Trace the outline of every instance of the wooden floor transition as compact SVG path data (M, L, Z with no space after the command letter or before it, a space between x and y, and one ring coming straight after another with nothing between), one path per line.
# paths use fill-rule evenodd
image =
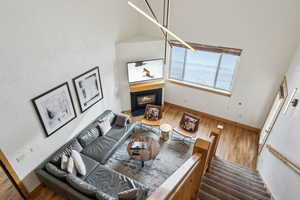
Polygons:
M193 112L193 114L197 115L201 118L201 122L199 126L198 134L200 135L207 136L212 128L214 128L219 124L223 125L224 129L220 140L220 144L217 152L217 156L223 159L230 161L235 162L247 167L255 169L257 160L257 153L259 136L258 136L257 132L247 129L238 125L233 125L230 123L223 122L214 118L208 117L198 112ZM167 104L164 111L162 122L164 123L168 123L173 126L177 126L182 115L186 110L175 105ZM66 200L68 199L56 194L49 189L43 186L37 191L32 199L35 200ZM143 117L135 117L134 120L139 120ZM191 112L190 110L187 111Z
M23 200L22 196L19 193L5 173L0 164L0 199L7 200Z

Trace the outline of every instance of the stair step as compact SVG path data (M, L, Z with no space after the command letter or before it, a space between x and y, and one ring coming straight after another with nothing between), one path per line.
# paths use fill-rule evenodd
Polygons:
M253 175L246 174L244 173L239 171L235 171L231 168L223 167L225 166L220 166L212 165L209 170L210 171L215 171L217 172L226 174L226 175L235 177L240 178L244 178L254 182L258 184L264 185L263 181L261 179L258 175L259 174Z
M223 163L217 162L212 162L211 167L221 168L230 172L236 172L234 173L238 172L248 177L254 178L260 180L261 180L260 176L259 175L256 171L252 170L254 171L250 171L247 169L248 170L243 170L239 168L233 167L231 165L227 165Z
M237 163L221 159L217 157L216 157L211 161L214 163L218 163L222 165L227 167L231 167L237 170L239 170L243 171L247 173L247 172L251 174L257 174L257 170L252 169L241 165Z
M223 160L219 158L215 157L212 162L209 171L205 175L202 180L199 195L200 200L270 200L271 196L266 189L263 181L261 177L257 171L243 166L239 164L232 162Z
M243 188L230 183L225 184L225 182L221 182L204 177L203 179L204 183L205 183L222 191L230 194L240 199L247 200L254 200L252 199L261 200L268 200L269 198L269 197L255 193L249 191L244 189Z
M221 183L224 185L231 185L229 186L240 191L242 191L246 193L249 193L249 195L254 194L256 194L267 197L270 197L270 195L265 189L265 188L258 187L255 185L251 185L243 183L237 183L236 181L229 179L225 179L219 176L216 176L211 174L207 174L206 173L205 178L212 180L216 182Z
M202 200L219 200L221 199L213 195L202 190L200 190L199 193L199 198L197 199Z
M221 200L239 200L241 199L234 197L236 196L232 196L232 195L222 191L205 183L202 183L201 185L201 189L205 191L207 193L212 194L217 197Z
M232 183L233 184L238 185L242 187L244 187L248 189L252 189L254 191L260 191L262 193L266 192L264 186L258 185L250 181L250 182L246 180L241 181L234 178L233 177L225 176L222 174L217 174L209 172L210 173L206 173L205 177L206 176L211 179L218 181L223 182L223 181Z
M261 187L264 187L264 183L259 181L255 181L251 179L244 178L238 175L233 174L229 173L224 172L226 171L218 170L210 170L209 173L217 175L217 176L228 177L232 178L239 182L244 182L246 181L248 183L252 183L252 185L257 185Z

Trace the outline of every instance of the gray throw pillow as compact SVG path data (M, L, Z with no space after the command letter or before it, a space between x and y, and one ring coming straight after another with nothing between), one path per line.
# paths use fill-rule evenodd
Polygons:
M100 136L100 131L98 127L97 128L97 124L96 127L91 128L83 131L77 138L80 144L84 147L85 147L91 143L97 138Z
M109 111L109 112L105 117L105 119L109 121L111 125L112 124L113 124L115 118L115 114L111 111Z
M129 121L129 116L124 114L118 114L115 121L115 125L121 127L125 127L127 123L128 119Z
M68 174L66 178L67 182L75 189L84 194L91 197L95 197L96 196L97 188L94 186L75 176L76 175Z
M138 189L136 188L132 188L134 189L131 189L118 193L118 196L120 200L132 200L136 199L138 194Z
M111 196L110 195L103 192L99 190L96 192L96 196L97 200L118 200L118 199Z
M45 169L51 174L56 177L60 179L65 179L67 176L68 175L67 172L66 172L62 170L61 170L53 164L52 163L48 163L45 165Z

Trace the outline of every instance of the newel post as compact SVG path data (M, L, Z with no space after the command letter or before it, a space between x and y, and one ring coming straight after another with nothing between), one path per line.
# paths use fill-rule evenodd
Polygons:
M202 181L202 178L206 170L209 152L209 151L211 147L211 142L208 140L200 138L198 138L195 143L194 146L193 151L193 155L199 155L201 158L200 163L197 167L197 171L195 175L195 186L196 188L193 193L191 199L197 199L197 198L199 191L200 186Z
M200 176L202 177L204 175L205 171L206 168L208 163L206 162L208 161L209 151L211 147L211 141L205 139L199 138L198 138L195 143L193 151L193 155L195 154L199 154L201 155L200 170Z
M211 164L213 158L216 154L217 149L220 141L221 131L223 128L223 127L222 125L219 129L219 125L218 128L211 131L209 136L211 141L211 148L209 152L207 164L207 171L209 171Z
M210 137L214 136L215 138L215 146L212 153L212 156L215 156L216 155L216 151L219 144L221 135L223 128L223 126L218 126L218 128L214 129L210 132Z

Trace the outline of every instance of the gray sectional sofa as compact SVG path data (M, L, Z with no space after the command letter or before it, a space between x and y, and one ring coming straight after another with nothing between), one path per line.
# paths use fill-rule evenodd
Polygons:
M136 200L141 200L146 199L148 190L144 185L111 169L104 166L105 163L115 151L132 133L135 123L127 122L127 126L122 128L115 126L114 123L116 116L112 111L107 110L83 130L74 138L62 147L41 164L36 171L36 173L42 183L53 189L57 192L66 196L73 200L118 200L118 193L135 188L137 189L137 195ZM85 176L75 176L67 173L67 172L60 170L60 161L62 154L70 155L72 150L80 152L83 161L86 167L87 172ZM108 132L103 137L98 127L98 122L104 119L104 118L109 120L113 128Z

